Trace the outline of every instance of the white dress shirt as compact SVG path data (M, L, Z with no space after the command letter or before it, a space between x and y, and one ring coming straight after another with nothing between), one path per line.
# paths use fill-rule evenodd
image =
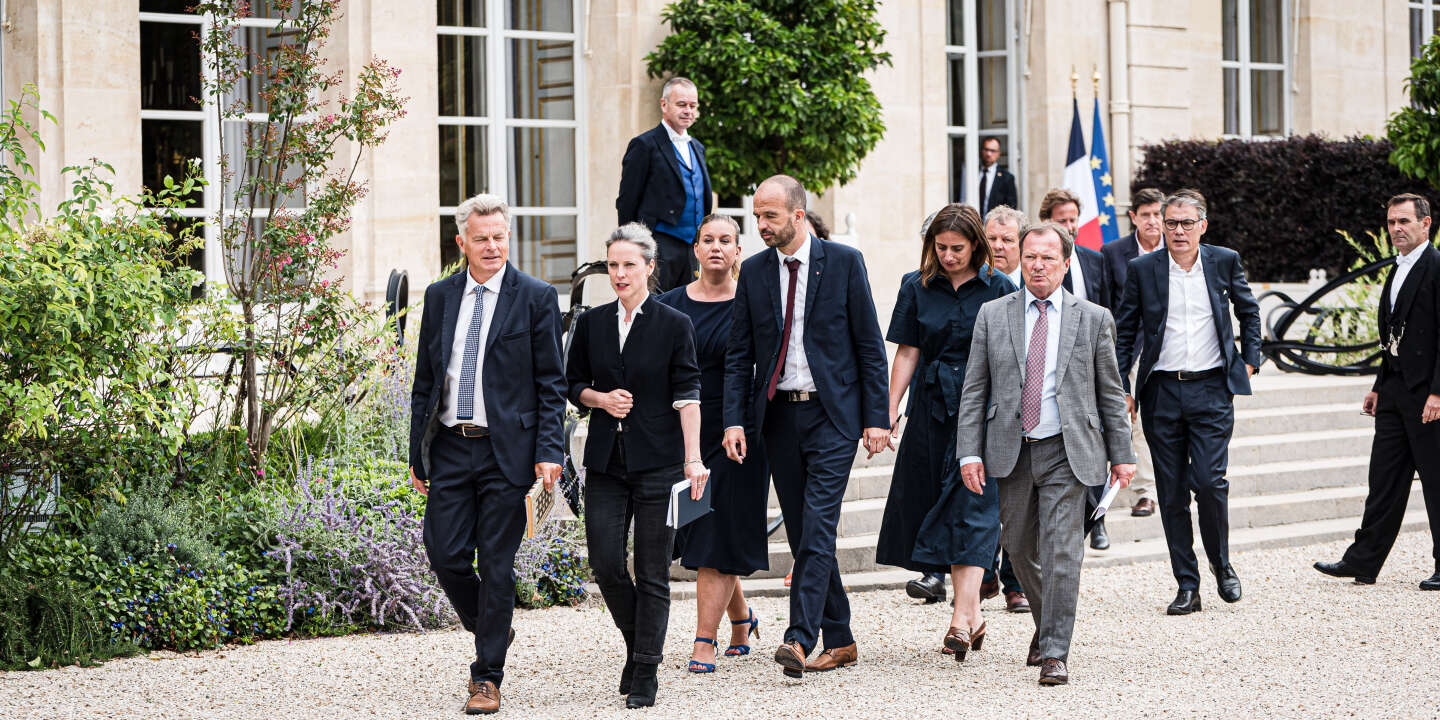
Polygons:
M1189 272L1182 269L1171 256L1167 257L1169 294L1167 315L1158 358L1152 370L1198 372L1222 366L1223 360L1201 257L1197 256Z
M617 300L617 325L620 351L623 352L630 332L636 319L643 313L643 307L650 297L648 290L632 312L630 317L627 321L624 304ZM700 400L691 399L675 401L671 406L677 410L687 405L700 405Z
M693 157L690 142L692 138L688 135L688 131L683 133L676 132L669 124L662 119L662 125L665 129L683 165L688 168L693 166Z
M1077 250L1072 253L1070 260L1069 271L1072 286L1070 292L1078 298L1082 300L1088 300L1083 269Z
M1025 285L1022 274L1022 269L1017 263L1017 267L1011 272L1006 275L1017 288L1024 288Z
M810 264L810 249L811 239L809 234L793 256L785 256L777 247L775 251L779 260L779 284L782 320L789 288L789 270L785 262L792 257L801 262L796 275L797 279L793 310L793 318L784 368L777 384L777 390L794 391L815 391L816 387L804 349L805 304Z
M1062 309L1066 290L1058 288L1048 297L1045 363L1040 402L1040 417L1036 425L1024 436L1034 439L1043 439L1060 434L1062 430L1057 401L1058 385L1057 371ZM1020 291L1024 294L1025 310L1025 336L1021 341L1025 351L1021 366L1022 376L1025 367L1024 362L1028 357L1029 340L1039 317L1039 310L1034 304L1037 299L1027 286ZM961 466L976 462L983 462L980 456L967 456L959 460Z
M1407 254L1401 254L1396 259L1396 268L1389 293L1390 309L1394 309L1398 300L1399 293L1410 271L1422 255L1428 243L1419 243Z
M457 418L460 378L464 356L464 349L475 306L477 288L483 288L484 297L479 354L476 361L473 401L473 418L467 422L480 426L487 426L487 417L483 399L483 368L485 356L485 342L488 337L505 271L503 266L482 285L467 270L465 287L458 312L449 360L446 365L445 404L439 419L445 426L453 426L462 422Z

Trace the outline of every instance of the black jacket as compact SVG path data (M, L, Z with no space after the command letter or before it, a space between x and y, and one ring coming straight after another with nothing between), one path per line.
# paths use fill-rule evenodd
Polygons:
M569 399L582 416L590 415L583 465L592 470L601 471L608 469L619 421L624 423L623 439L627 472L638 472L684 463L684 440L674 402L700 399L700 378L693 325L687 315L656 300L652 294L640 305L621 353L617 317L618 300L590 309L577 319L566 364ZM633 407L622 422L603 410L589 408L580 402L581 392L589 387L601 393L623 388L633 395Z
M1080 263L1084 281L1087 300L1093 303L1112 310L1112 300L1106 280L1103 255L1099 252L1075 243L1073 247L1074 255L1072 263ZM1071 272L1067 272L1064 282L1064 287L1073 293Z
M1400 336L1398 359L1385 355L1373 389L1378 391L1382 382L1397 371L1406 388L1418 393L1440 395L1440 252L1432 246L1424 249L1422 255L1406 276L1393 311L1389 306L1389 297L1395 273L1393 268L1385 283L1379 307L1379 322L1382 350L1389 345L1392 337Z
M1128 262L1139 256L1139 247L1136 232L1131 233L1117 240L1103 245L1100 251L1104 260L1105 282L1109 296L1117 303L1123 298Z
M976 203L977 206L984 205L980 210L982 217L990 210L1001 205L1005 205L1018 210L1018 196L1016 182L1013 174L1002 168L997 168L994 185L989 192L989 201L984 203L984 198L979 199L983 202Z
M541 462L563 463L564 379L560 348L560 316L556 288L507 264L486 340L480 380L487 421L500 471L513 484L527 486L534 483L534 463ZM429 445L439 426L440 403L445 394L446 366L450 357L467 269L431 284L425 291L411 404L409 461L417 479L426 480L430 473Z
M672 143L663 123L631 140L623 157L620 184L616 204L619 225L637 221L653 229L658 222L677 223L684 208L686 199L681 177L681 169ZM693 156L703 177L703 217L711 213L713 207L711 186L703 144L692 137L690 144Z

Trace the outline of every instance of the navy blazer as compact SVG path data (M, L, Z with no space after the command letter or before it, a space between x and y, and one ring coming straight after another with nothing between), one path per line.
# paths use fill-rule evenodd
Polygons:
M858 440L864 427L889 427L888 404L887 358L863 258L858 250L811 236L806 290L803 340L806 358L822 405L835 428L847 438ZM780 293L778 251L768 248L744 261L739 275L726 360L724 426L763 429L769 380L778 360L785 312Z
M1397 372L1406 388L1421 395L1440 394L1440 251L1429 245L1408 273L1399 293L1395 309L1390 309L1389 298L1395 274L1393 267L1383 287L1378 316L1382 351L1386 348L1395 332L1400 332L1399 358L1383 357L1373 389L1378 392L1382 382Z
M1140 255L1136 232L1131 233L1112 242L1104 244L1100 251L1103 258L1103 267L1105 275L1105 283L1109 297L1117 303L1123 298L1128 262Z
M684 437L674 403L680 400L700 400L700 373L696 357L694 328L688 315L660 302L652 294L639 306L622 352L619 343L616 300L589 310L577 318L565 369L569 399L582 416L590 414L583 464L591 470L604 472L609 466L619 423L624 422L623 439L627 472L639 472L684 463ZM605 410L588 408L580 400L580 394L588 387L602 393L623 388L632 394L634 404L624 420L618 421Z
M507 263L485 344L480 380L487 421L497 462L503 475L514 485L529 486L535 481L534 464L540 462L563 463L564 379L560 348L561 328L557 289ZM445 395L446 367L451 355L467 269L431 284L425 292L411 400L412 408L409 461L417 479L426 480L430 473L429 445L438 428L440 404Z
M1250 377L1245 364L1260 368L1261 323L1258 304L1247 283L1238 253L1230 249L1202 243L1199 252L1230 392L1235 395L1251 395ZM1135 347L1143 329L1143 347L1140 354L1136 384L1132 394L1138 397L1160 353L1169 307L1169 252L1153 252L1129 261L1123 299L1117 311L1117 359L1126 391L1130 392L1128 373L1135 358ZM1240 349L1237 353L1230 308L1232 303L1240 325Z
M677 225L686 202L681 169L674 146L663 123L648 131L631 139L623 157L620 184L616 204L619 225L638 221L653 229L659 221ZM690 142L692 155L703 177L703 217L712 212L713 199L704 146L693 136ZM689 242L693 238L681 238Z
M990 210L1001 205L1005 205L1018 210L1018 195L1016 183L1013 174L1003 168L997 168L994 186L989 189L988 202L984 203L985 207L981 211L982 216Z

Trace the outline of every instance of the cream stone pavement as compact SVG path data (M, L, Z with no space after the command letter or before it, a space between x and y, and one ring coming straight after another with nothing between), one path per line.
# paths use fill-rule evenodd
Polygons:
M1376 586L1360 586L1322 576L1309 567L1314 560L1339 558L1345 542L1242 552L1232 560L1244 583L1245 599L1234 606L1219 601L1208 575L1202 582L1204 612L1183 618L1163 615L1175 586L1165 562L1096 568L1084 572L1069 687L1039 688L1037 669L1022 665L1032 626L1030 616L1005 614L994 599L987 604L988 642L961 665L938 652L949 606L916 604L897 590L852 595L853 623L860 649L860 665L795 681L785 679L769 657L783 632L786 600L760 597L753 604L763 624L754 655L720 659L716 674L693 675L684 671L694 625L694 601L673 604L657 707L627 712L615 687L621 663L619 636L599 604L516 613L516 637L503 690L502 718L787 718L812 717L1097 718L1115 717L1218 718L1433 718L1439 716L1440 593L1419 591L1416 583L1434 571L1428 532L1403 533ZM160 654L114 661L100 667L0 674L0 718L460 718L470 640L458 630L265 643L191 655Z

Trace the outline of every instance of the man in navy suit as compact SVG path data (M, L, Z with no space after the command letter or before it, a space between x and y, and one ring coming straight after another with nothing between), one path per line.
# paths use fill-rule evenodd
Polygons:
M725 449L733 461L744 462L746 427L762 431L794 561L790 600L790 624L774 657L789 677L854 665L859 657L850 626L849 606L835 557L836 531L844 492L860 438L871 456L889 447L887 360L862 254L846 246L818 239L804 231L806 194L799 181L781 174L763 181L754 194L753 212L762 238L770 248L744 261L739 275L726 362L724 411ZM811 663L806 658L823 639L823 652Z
M551 490L562 469L565 384L560 349L560 321L556 289L508 264L509 212L506 202L491 194L465 200L456 210L457 244L467 262L464 270L432 284L425 291L413 388L409 452L411 480L416 490L427 497L423 536L432 569L464 626L475 638L476 659L471 665L466 713L485 714L497 712L515 596L514 558L526 526L525 495L537 480Z
M1101 246L1108 296L1117 304L1123 296L1129 260L1163 248L1163 218L1164 194L1153 188L1144 188L1134 193L1129 217L1134 230L1129 235ZM1143 517L1152 515L1156 509L1154 497L1154 473L1141 424L1132 416L1133 443L1137 458L1137 474L1129 489L1138 496L1131 512L1132 516ZM1135 374L1132 368L1130 379L1133 384ZM1134 350L1138 358L1140 349L1138 345Z
M1201 535L1221 599L1232 603L1241 600L1241 584L1228 556L1228 446L1234 426L1233 395L1251 395L1250 377L1261 363L1259 307L1246 281L1239 255L1231 249L1199 243L1207 228L1205 199L1197 192L1183 189L1167 199L1164 206L1165 252L1150 253L1130 261L1117 320L1117 355L1132 412L1136 397L1155 472L1160 514L1179 591L1166 613L1178 616L1201 610L1198 567L1193 545L1189 503L1193 492L1198 510ZM1138 341L1142 349L1133 390L1128 378ZM1240 351L1236 350L1230 305L1240 323Z
M998 137L991 136L982 139L980 156L981 162L977 208L983 217L996 207L1005 206L1018 209L1018 195L1014 175L997 165L1001 154L1001 143Z
M638 222L648 226L657 242L659 255L655 276L661 293L694 280L698 263L691 248L702 218L710 214L713 202L704 146L687 132L699 116L698 92L694 83L685 77L673 77L664 84L660 104L663 120L656 127L632 139L623 157L621 179L616 205L619 225Z

